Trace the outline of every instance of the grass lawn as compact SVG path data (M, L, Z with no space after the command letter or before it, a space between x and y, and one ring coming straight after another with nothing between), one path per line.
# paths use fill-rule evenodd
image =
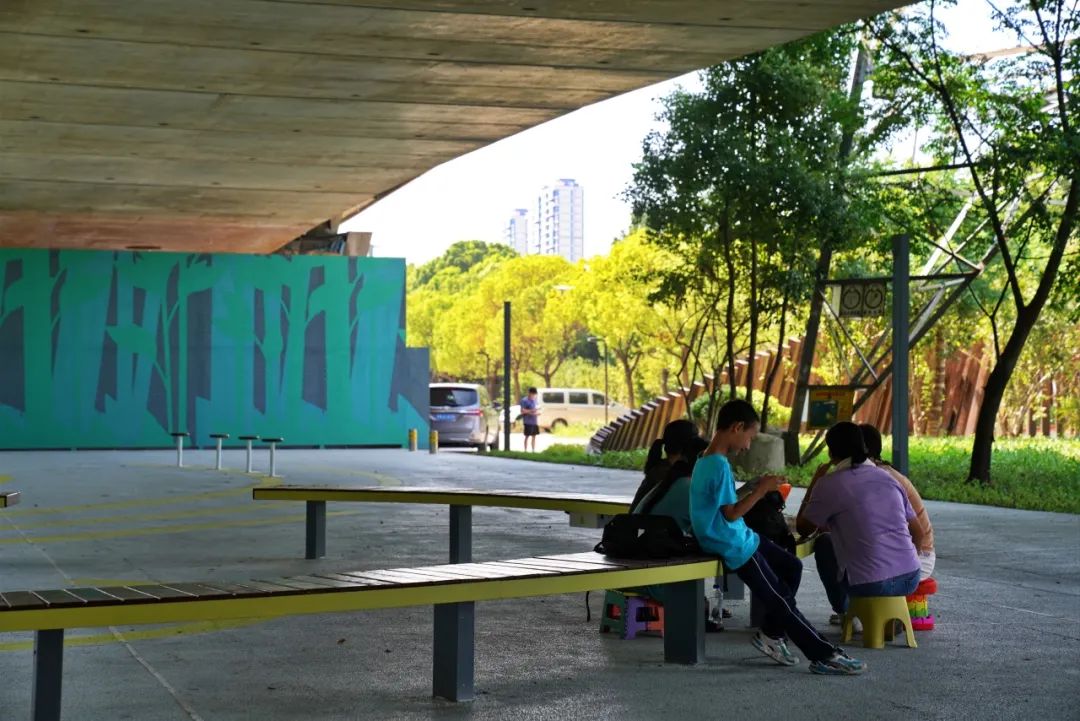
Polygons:
M1023 509L1080 513L1080 439L1001 439L996 442L992 470L994 482L990 488L966 483L964 479L968 470L971 439L963 437L934 438L914 437L909 440L910 477L924 498ZM581 445L558 444L538 453L494 452L490 455L567 464L588 465L631 470L642 470L646 455L645 449L627 452L612 452L589 456ZM812 463L804 467L789 467L786 472L792 484L804 486L808 483L817 463ZM890 438L886 437L884 456L888 459Z

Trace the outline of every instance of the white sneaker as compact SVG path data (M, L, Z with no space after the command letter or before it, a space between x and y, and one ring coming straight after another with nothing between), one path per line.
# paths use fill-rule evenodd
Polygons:
M752 645L763 654L771 658L779 664L787 666L793 666L800 663L800 659L790 652L785 639L772 639L759 631L751 640Z
M858 634L862 634L863 628L861 621L857 616L852 619L852 631L853 635ZM843 623L843 617L841 617L841 626Z

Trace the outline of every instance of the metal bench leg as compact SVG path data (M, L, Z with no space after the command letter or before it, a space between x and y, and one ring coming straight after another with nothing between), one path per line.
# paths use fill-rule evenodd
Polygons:
M31 721L58 721L61 717L61 700L64 630L60 629L36 630L34 645L34 662Z
M705 626L704 581L700 579L666 585L664 589L664 647L665 663L695 664L703 661L705 657Z
M475 603L435 604L434 611L433 667L433 695L453 701L468 701L474 698L474 629ZM450 563L463 563L471 561L471 506L450 506Z
M746 596L746 590L745 585L742 580L733 573L730 573L725 576L726 582L725 598L733 600L744 600Z
M315 559L325 556L326 540L326 501L306 501L306 536L305 559Z

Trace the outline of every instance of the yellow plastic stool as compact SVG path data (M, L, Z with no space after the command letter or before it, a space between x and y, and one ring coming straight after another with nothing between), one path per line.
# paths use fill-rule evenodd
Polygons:
M894 597L851 597L848 610L844 617L842 632L842 642L849 642L853 635L853 619L859 617L863 627L863 644L865 648L883 649L886 641L892 641L894 637L893 622L898 621L904 624L908 647L917 648L906 599L903 595Z

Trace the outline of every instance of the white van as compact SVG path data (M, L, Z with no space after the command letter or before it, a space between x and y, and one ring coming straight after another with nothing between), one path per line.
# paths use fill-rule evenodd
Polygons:
M614 401L606 404L604 394L594 389L578 388L538 388L539 420L540 428L546 431L576 423L605 423L605 405L607 405L607 421L610 422L629 411L626 407ZM515 405L511 410L511 418L519 420L521 406Z

